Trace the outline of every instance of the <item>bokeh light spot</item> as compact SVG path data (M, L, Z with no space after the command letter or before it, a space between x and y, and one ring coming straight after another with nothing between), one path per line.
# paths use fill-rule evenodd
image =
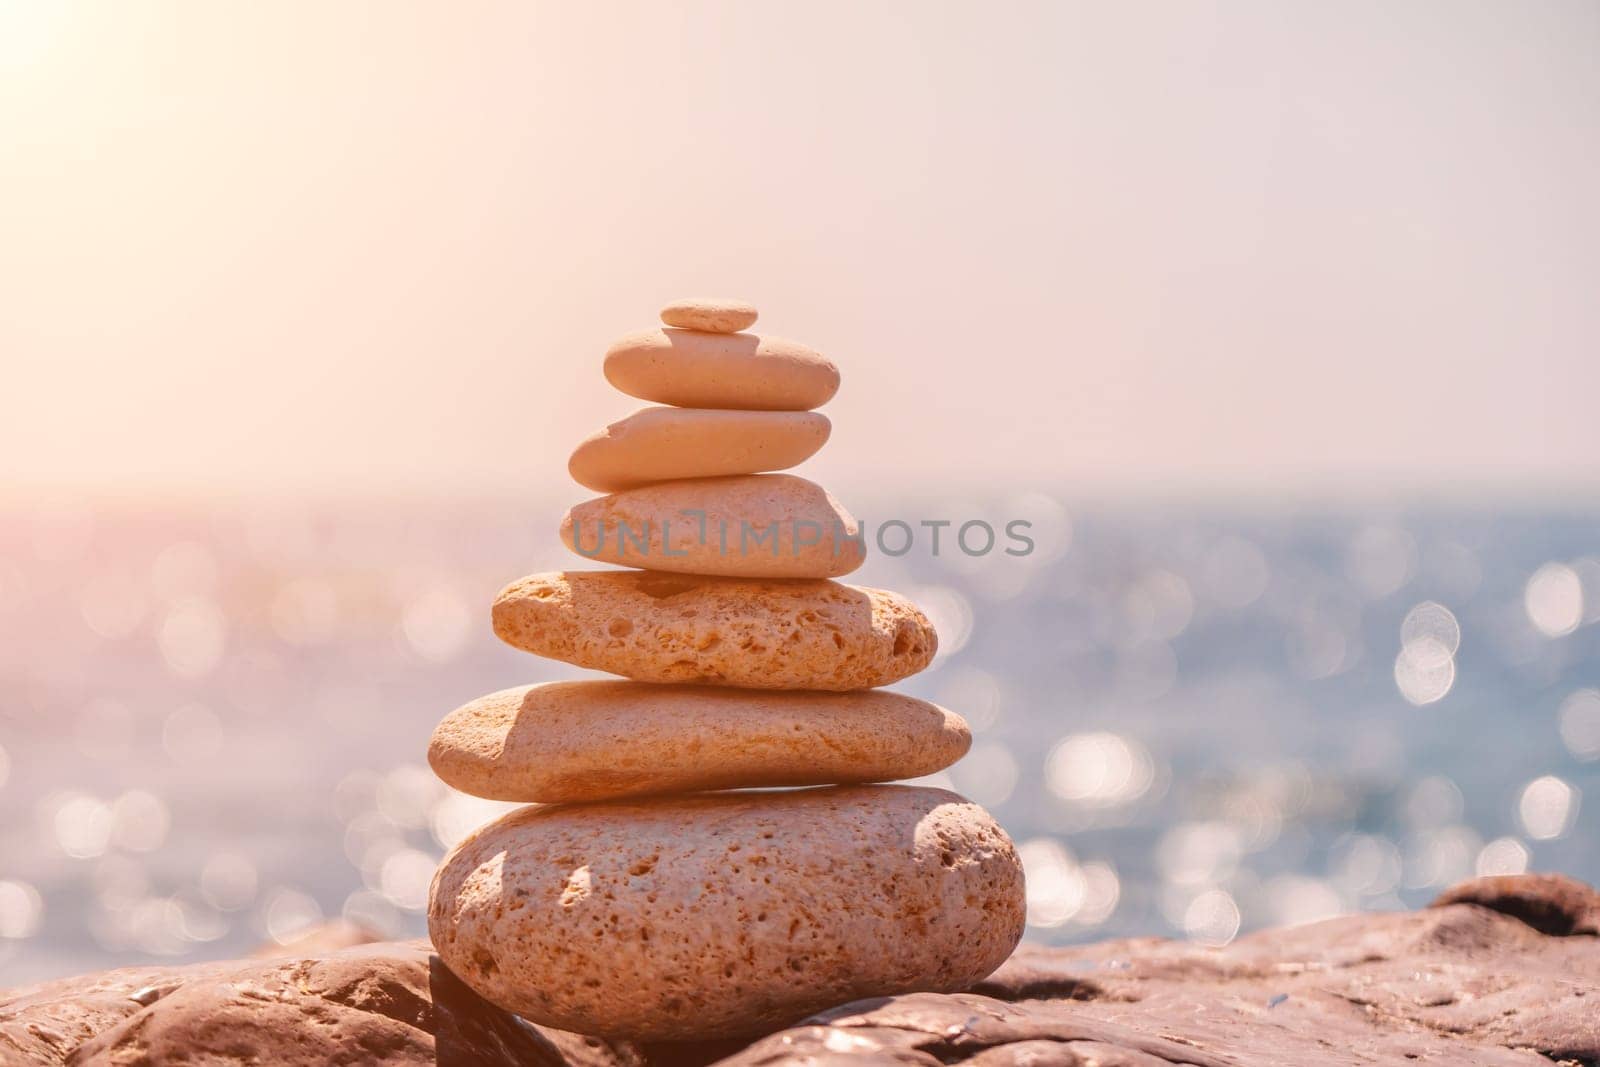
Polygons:
M1136 742L1110 731L1068 735L1055 745L1047 756L1045 770L1047 786L1055 795L1065 800L1090 807L1114 807L1136 801L1148 791L1154 778L1153 764L1147 752Z
M1548 638L1560 637L1571 633L1582 623L1584 616L1584 595L1582 582L1577 572L1567 565L1553 562L1540 567L1529 579L1524 589L1524 606L1528 619L1539 633Z
M1241 914L1233 897L1223 889L1213 888L1200 893L1188 905L1183 914L1183 929L1189 938L1203 945L1220 947L1232 941L1237 934L1241 923Z
M1564 700L1558 712L1559 732L1564 744L1574 757L1583 761L1590 761L1600 757L1600 690L1586 688L1574 692Z
M1544 776L1534 780L1524 787L1519 799L1517 810L1520 821L1527 835L1534 840L1550 840L1562 837L1570 830L1578 811L1581 796L1577 788L1555 776Z

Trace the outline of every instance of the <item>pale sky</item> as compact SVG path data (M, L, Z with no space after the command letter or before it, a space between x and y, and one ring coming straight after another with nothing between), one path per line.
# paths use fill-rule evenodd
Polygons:
M600 373L604 348L680 295L729 295L757 303L765 329L812 344L842 367L831 445L799 472L832 484L917 479L1095 488L1592 490L1600 484L1600 11L1593 2L855 3L54 3L0 0L0 361L4 374L0 488L375 490L560 486L577 441L642 404L612 391Z

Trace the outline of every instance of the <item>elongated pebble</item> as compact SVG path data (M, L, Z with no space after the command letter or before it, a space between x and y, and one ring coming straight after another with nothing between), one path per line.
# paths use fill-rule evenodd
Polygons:
M892 592L825 581L771 581L706 577L638 571L577 571L534 574L509 585L494 600L493 623L496 634L512 646L546 657L643 681L715 684L756 689L856 690L890 684L926 668L935 654L938 639L928 618L906 599Z
M925 701L880 689L853 693L752 691L704 686L678 686L619 681L570 681L519 687L480 697L450 714L435 729L427 756L443 782L467 794L490 799L547 803L601 800L634 795L759 787L827 785L915 778L944 769L968 751L971 733L960 716Z
M733 333L747 329L757 321L758 311L754 306L741 301L717 298L675 300L660 311L661 321L668 326L714 333Z
M683 407L806 411L826 403L839 388L839 371L833 363L806 345L780 338L743 333L719 334L670 328L639 332L620 339L607 351L602 368L609 382L624 393L657 403Z
M568 469L575 481L599 492L612 492L664 481L758 473L794 467L814 455L827 440L832 426L826 416L815 412L765 411L648 407L614 423L582 442L570 457Z
M623 491L575 505L563 518L559 535L568 548L587 559L666 572L754 578L832 578L851 573L865 561L865 542L857 522L826 490L808 480L785 474L765 474L666 482Z

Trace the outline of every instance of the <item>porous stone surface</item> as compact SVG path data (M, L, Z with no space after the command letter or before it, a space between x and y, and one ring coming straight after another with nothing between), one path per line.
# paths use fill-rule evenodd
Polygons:
M927 702L881 689L852 693L758 691L614 681L551 682L505 690L475 700L448 715L435 730L428 751L429 764L444 782L462 792L490 799L550 803L597 800L652 793L869 782L913 778L939 771L958 760L970 746L970 730L960 716Z
M607 493L665 481L758 473L787 469L806 461L826 443L832 428L828 417L816 412L723 410L648 407L616 422L583 441L569 458L568 471L574 480L588 488Z
M626 571L536 573L511 584L497 596L492 612L495 633L512 646L546 657L642 681L712 684L758 689L854 690L886 685L916 673L930 663L938 646L935 631L925 615L906 599L891 592L827 581L766 581Z
M661 321L668 326L717 333L731 333L747 329L757 321L759 311L752 305L742 301L724 298L692 298L675 301L662 309L660 313Z
M140 967L51 982L0 993L0 1063L8 1067L97 1067L187 1064L292 1067L379 1064L531 1065L585 1067L641 1067L638 1050L593 1038L532 1026L481 999L444 967L425 942L373 944L315 957L294 956L170 967Z
M964 988L998 967L1020 940L1024 915L1022 870L1009 838L983 809L947 791L903 786L850 786L778 793L730 793L656 798L650 801L523 808L472 834L444 860L430 894L429 930L442 959L482 996L534 1022L640 1040L725 1037L762 1031L853 998L916 990L948 991Z
M559 535L568 548L590 560L674 573L753 578L836 578L856 570L865 560L865 545L858 522L822 487L795 475L757 474L675 481L627 490L581 503L568 510L561 523Z
M1488 1067L1580 1066L1600 1062L1600 941L1574 923L1548 922L1542 917L1592 915L1600 901L1593 889L1560 876L1512 876L1464 883L1421 912L1356 915L1253 934L1217 950L1152 937L1054 949L1025 946L970 992L953 996L911 995L841 1006L719 1061L726 1067L869 1064L933 1067L960 1062L995 1067L1265 1067L1465 1065Z
M782 338L744 333L721 334L670 328L633 333L612 344L602 364L606 379L623 393L653 402L680 407L807 411L828 402L839 388L839 370L830 360L803 344Z

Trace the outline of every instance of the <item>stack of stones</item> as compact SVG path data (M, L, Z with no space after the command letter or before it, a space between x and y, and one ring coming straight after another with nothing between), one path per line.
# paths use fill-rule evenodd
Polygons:
M510 584L493 604L494 631L513 647L628 679L549 683L496 692L454 711L434 732L429 763L447 784L478 797L531 803L476 831L446 857L430 892L429 933L444 963L485 998L534 1022L580 1032L645 1040L733 1037L783 1025L823 1008L861 997L963 989L990 973L1020 940L1024 913L1022 872L1011 842L985 810L946 790L873 784L927 775L954 763L971 744L967 723L942 707L877 688L924 669L935 655L936 634L924 614L896 593L835 583L865 555L858 523L818 485L784 473L824 445L831 423L813 410L837 391L836 366L803 344L746 333L757 311L733 301L684 301L662 311L667 327L627 336L606 354L605 375L621 391L655 403L584 441L570 459L574 479L606 495L571 508L562 525L563 541L584 556L643 569L540 573Z

